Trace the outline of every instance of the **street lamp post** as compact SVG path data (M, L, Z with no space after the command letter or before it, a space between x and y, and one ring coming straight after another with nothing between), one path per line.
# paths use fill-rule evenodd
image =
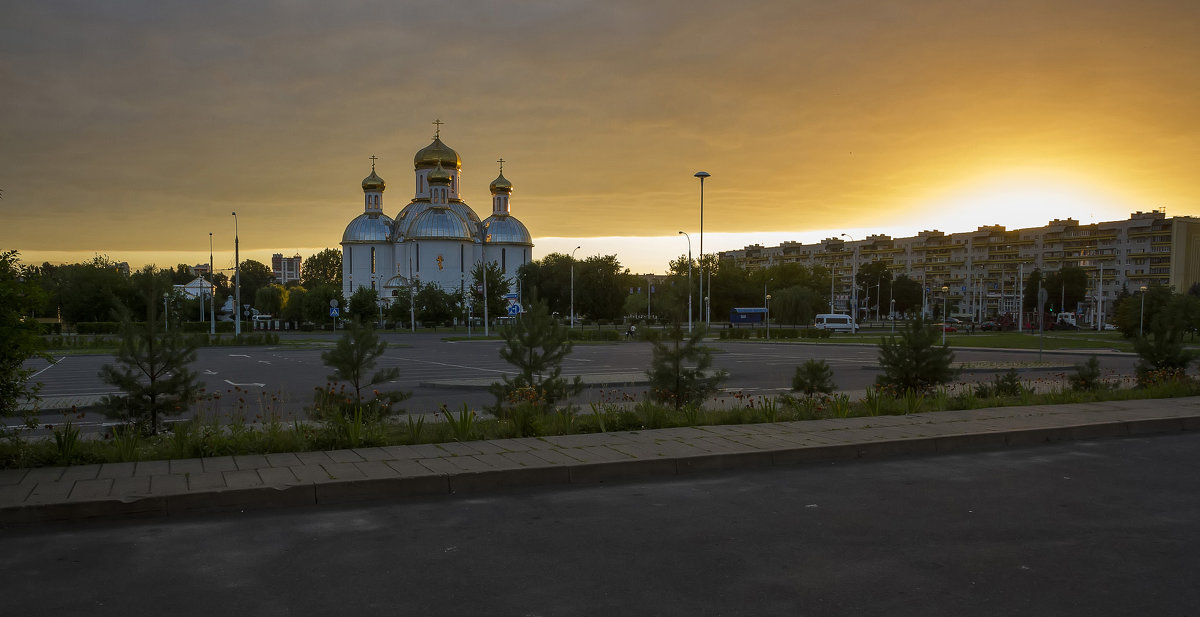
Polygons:
M574 264L575 260L574 256L575 252L581 248L579 245L572 250L571 257L571 287L570 291L571 295L571 301L570 310L571 314L570 321L570 327L573 328L575 323L574 298Z
M215 291L214 278L213 239L213 235L210 231L210 258L209 285L208 289L210 294L210 335L215 335Z
M770 321L769 304L772 296L768 294L764 296L765 304L765 309L766 313L765 317L766 321L766 340L769 341L770 339Z
M852 247L852 265L851 292L851 320L857 323L857 283L856 279L857 275L857 246ZM850 238L851 242L855 242L854 238L849 233L843 233L840 235Z
M679 231L678 234L684 235L688 243L688 297L689 335L693 330L692 296L691 288L692 286L692 257L690 241L690 235L683 231Z
M946 325L949 287L944 285L942 288L943 296L943 311L942 334L942 343L944 347L946 343L946 333L947 323Z
M240 291L240 266L239 243L237 213L232 212L235 222L235 287L234 300L235 336L240 336L241 332L241 314Z
M1140 289L1142 297L1141 300L1141 307L1139 321L1139 337L1144 336L1144 314L1145 298L1147 287L1145 286L1141 286Z
M704 289L703 238L704 196L704 180L712 175L704 171L694 173L694 177L700 178L700 237L699 241L700 271L700 284L699 295L706 298L705 314L704 319L706 326L710 326L710 320L711 316L708 310L707 296L705 296ZM711 288L708 293L711 295Z

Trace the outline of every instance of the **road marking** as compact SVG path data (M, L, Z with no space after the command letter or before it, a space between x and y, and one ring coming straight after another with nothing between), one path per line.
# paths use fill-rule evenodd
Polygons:
M229 354L229 357L239 357L250 358L250 356L249 355L241 354Z
M229 380L223 380L228 384L232 386L248 386L265 387L266 383L235 383Z
M209 375L214 375L218 374L218 372L210 370L211 369L205 369L204 374Z
M53 362L48 366L30 376L30 379L36 377L47 370L48 370L64 360L65 360L65 356Z
M261 360L257 362L270 365L272 363L269 361Z

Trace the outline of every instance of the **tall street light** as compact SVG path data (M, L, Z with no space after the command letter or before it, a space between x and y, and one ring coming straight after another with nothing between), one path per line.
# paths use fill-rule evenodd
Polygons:
M701 298L706 298L705 305L705 314L704 319L706 326L710 325L710 320L711 316L707 307L710 305L704 292L703 234L704 194L704 180L712 175L704 171L694 173L694 177L700 178L700 238L699 242L700 270L700 283L699 294ZM711 288L708 293L711 295Z
M948 297L949 287L947 286L942 286L943 298L943 311L942 334L942 345L946 346L946 332L947 326L946 322L947 314Z
M769 341L770 339L770 321L769 304L772 297L770 294L764 296L765 305L766 331L766 340Z
M213 247L213 235L210 231L210 260L209 281L210 303L210 311L211 315L210 326L210 335L215 335L215 287L213 283L215 274L214 270Z
M852 268L851 291L851 314L852 321L857 322L857 246L852 247ZM852 243L856 241L849 233L842 233L841 236L849 237Z
M571 314L570 319L570 327L573 328L575 323L574 298L574 266L575 260L574 253L582 247L578 246L571 252L571 287L570 291L571 295L571 301L570 310Z
M1139 337L1144 336L1144 312L1145 298L1147 287L1142 285L1140 288L1142 298L1141 299L1141 308L1139 320Z
M235 222L235 301L234 306L235 328L235 336L240 336L241 332L241 313L240 290L240 264L237 212L232 212Z
M693 330L692 296L691 288L692 286L692 257L690 239L690 235L683 231L679 231L678 233L686 236L688 244L688 304L689 326L688 332L691 333Z

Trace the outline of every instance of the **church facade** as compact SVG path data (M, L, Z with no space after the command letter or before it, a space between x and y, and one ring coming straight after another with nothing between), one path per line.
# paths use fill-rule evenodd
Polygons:
M447 292L460 293L471 288L473 268L482 263L497 264L514 290L518 268L532 260L533 245L529 231L509 210L513 185L504 177L502 165L498 177L488 185L492 198L491 215L482 221L473 209L461 199L462 168L460 155L440 141L440 129L431 144L418 151L414 158L414 196L393 218L385 214L383 196L386 186L372 162L372 172L361 182L364 198L363 212L347 225L342 238L343 297L347 299L360 287L376 289L385 302L402 293L407 295L410 282L420 285L433 284Z

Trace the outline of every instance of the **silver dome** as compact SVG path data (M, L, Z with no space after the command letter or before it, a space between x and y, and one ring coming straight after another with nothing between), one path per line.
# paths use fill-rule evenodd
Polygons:
M433 206L416 216L407 230L406 239L435 239L472 240L473 237L467 222L458 214L443 206Z
M354 242L361 243L388 243L393 223L391 218L385 215L364 213L352 220L347 226L343 234L342 243Z
M526 227L516 218L510 215L492 215L482 223L484 240L487 244L515 244L532 246L531 236Z
M403 208L397 216L395 228L395 240L399 241L413 235L412 228L420 214L432 208L433 204L427 200L422 199L410 203ZM470 239L477 239L480 221L476 213L462 201L452 201L442 207L448 208L466 222L470 233Z

